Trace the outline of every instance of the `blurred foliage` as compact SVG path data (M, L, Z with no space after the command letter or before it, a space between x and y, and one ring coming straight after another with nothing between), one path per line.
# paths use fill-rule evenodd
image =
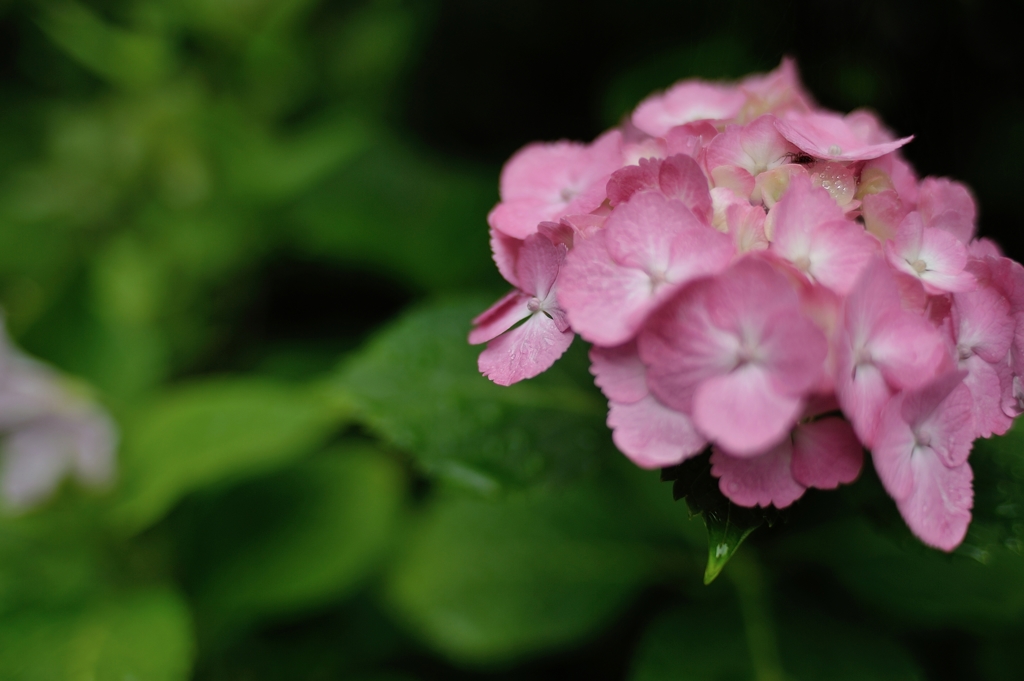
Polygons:
M982 202L983 230L1017 253L1015 160L1022 143L1015 24L983 3L830 5L635 3L442 0L0 0L0 299L12 334L27 351L92 384L122 429L118 481L110 490L88 493L70 484L32 513L0 515L0 680L281 681L461 679L1017 679L1021 673L1014 646L1024 633L1024 429L976 446L975 521L965 544L951 556L927 549L909 535L871 470L840 493L808 494L787 517L744 538L761 516L740 524L699 489L676 482L676 496L711 518L710 533L732 559L716 583L704 587L706 532L655 473L631 467L614 449L580 340L548 374L506 390L481 379L466 336L470 319L505 289L489 256L484 216L496 199L499 163L528 140L594 136L649 92L687 76L730 77L774 66L785 51L798 57L812 91L833 107L875 106L898 131L919 134L908 151L921 170L971 181ZM980 71L1001 79L1001 87L986 90Z

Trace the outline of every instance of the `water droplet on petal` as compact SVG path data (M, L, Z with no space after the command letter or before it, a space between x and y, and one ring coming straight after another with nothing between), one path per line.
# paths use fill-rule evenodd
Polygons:
M827 190L840 206L845 206L854 198L857 188L856 178L851 169L841 163L833 162L818 162L812 168L812 181Z

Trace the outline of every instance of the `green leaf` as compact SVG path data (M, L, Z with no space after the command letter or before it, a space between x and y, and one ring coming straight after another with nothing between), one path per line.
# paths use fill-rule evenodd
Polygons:
M118 84L137 87L155 83L167 76L173 68L175 59L169 44L157 36L131 32L108 25L85 6L71 0L61 0L41 5L47 10L40 16L39 25L50 38L70 56L94 73Z
M358 263L393 277L410 286L431 291L457 291L489 281L497 292L506 285L499 277L489 253L484 217L496 200L496 168L461 167L450 160L437 160L418 154L380 130L373 145L299 200L290 215L287 233L295 239L296 248L317 258L331 257L346 263Z
M193 565L190 580L194 585L201 623L214 629L253 618L308 609L346 595L366 577L392 543L404 502L404 476L398 465L377 450L349 446L327 452L276 475L254 481L207 502L194 504L188 510L187 539Z
M0 512L0 621L7 612L44 607L52 608L79 602L100 590L107 584L109 568L102 543L101 525L95 509L82 503L72 494L63 494L44 509L27 515L15 516Z
M905 649L896 642L895 637L876 621L864 622L856 625L836 619L833 615L814 609L788 607L781 610L778 620L779 644L783 666L788 677L794 681L815 681L826 678L832 681L922 681L926 676Z
M406 625L441 653L458 661L475 664L498 663L572 644L608 623L647 580L660 555L645 538L645 523L631 514L630 506L622 498L589 484L550 492L534 489L496 501L445 495L435 501L421 520L392 571L386 591L390 603Z
M739 604L728 592L719 592L713 599L687 603L670 611L655 621L644 635L633 662L630 681L665 681L690 678L711 681L816 681L823 679L838 681L917 681L925 677L911 657L876 623L859 626L838 620L829 614L789 605L769 624L777 642L781 669L756 662L752 655L748 637L749 625Z
M232 191L244 199L257 204L280 202L295 198L331 172L343 166L366 148L375 134L364 121L350 115L333 116L312 124L286 138L276 138L252 123L243 111L229 111L222 116L216 137Z
M509 387L497 386L480 375L475 361L483 346L471 347L466 341L471 319L488 305L485 300L461 301L429 305L410 312L379 334L366 348L343 365L334 387L355 400L362 420L384 439L413 454L423 470L484 492L546 480L571 478L599 467L602 458L622 456L613 449L605 422L606 404L591 386L578 386L557 368L540 377Z
M735 600L724 594L714 601L689 603L660 617L650 625L639 645L631 666L630 681L666 681L678 679L699 679L703 681L736 681L754 679L754 671L747 644L741 615Z
M976 440L970 461L974 474L975 499L972 511L973 517L967 536L958 551L984 563L990 560L993 551L1007 550L1018 554L1024 552L1024 426L1019 419L1006 435Z
M175 389L149 405L128 425L122 459L123 481L114 511L114 519L128 530L138 530L160 518L173 504L190 491L268 471L281 466L312 450L326 439L347 417L345 409L311 389L257 379L214 379Z
M773 524L779 516L778 510L773 507L763 508L746 508L734 504L721 493L717 479L711 475L710 455L709 451L673 467L663 469L662 480L673 482L673 495L677 501L684 498L691 515L700 515L704 521L708 537L708 560L703 582L708 585L717 577L745 539L756 529L764 523Z
M184 681L190 677L193 648L189 615L186 605L178 595L168 590L151 590L122 595L78 609L50 611L34 611L0 620L0 676L7 681L51 681L56 679L102 681Z
M771 560L791 566L816 564L819 570L830 570L861 604L908 628L931 627L949 627L977 631L1017 624L1024 618L1024 557L1004 548L992 547L987 564L983 564L971 557L955 554L949 555L925 546L907 531L902 539L893 538L892 532L873 527L862 517L846 518L800 532L790 533L772 549Z

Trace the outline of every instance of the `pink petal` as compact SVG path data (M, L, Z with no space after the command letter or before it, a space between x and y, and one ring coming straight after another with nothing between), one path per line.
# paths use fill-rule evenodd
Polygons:
M735 117L746 101L746 96L734 86L714 84L696 80L678 82L664 93L657 93L642 101L632 114L632 124L644 132L657 137L664 136L671 128L695 121L713 119L729 119Z
M889 384L896 388L917 388L928 382L941 371L951 368L952 358L938 331L923 318L899 309L891 309L878 319L877 325L873 330L869 344L871 361L881 370Z
M740 89L748 95L749 100L745 111L752 111L756 113L772 113L779 114L789 110L808 111L813 105L813 101L802 85L793 59L784 57L777 68L766 74L757 74L746 77L740 84Z
M975 277L965 270L967 262L967 248L954 235L939 229L925 228L919 213L911 212L901 224L894 240L886 244L886 255L891 265L897 270L919 278L930 293L937 294L947 292L969 290L975 286Z
M956 326L956 342L962 353L966 350L979 355L987 362L994 363L1004 359L1012 342L1016 326L1015 321L1010 315L1010 304L1003 295L992 287L984 286L974 291L954 294L952 311Z
M493 305L474 319L472 323L474 327L469 334L468 342L473 345L486 342L505 332L518 322L529 316L531 312L528 308L528 302L532 297L515 289L500 299Z
M559 269L565 258L567 250L565 246L553 244L549 238L543 234L533 234L525 239L517 261L516 270L517 279L520 283L520 287L524 292L544 300L548 295L558 274Z
M613 211L605 226L607 249L613 260L620 265L644 270L649 273L665 273L669 265L671 244L677 234L683 230L704 228L692 212L679 201L669 200L657 193L645 192L636 195Z
M901 416L913 429L918 440L923 446L927 446L949 467L959 466L966 461L971 449L974 437L973 402L970 391L963 382L966 372L954 371L943 375L922 389L905 393L901 407Z
M917 445L916 437L911 427L901 413L904 395L896 395L885 407L881 414L872 447L872 456L875 467L881 481L888 492L897 502L910 498L915 488L915 475L911 464Z
M562 355L572 342L574 335L572 331L560 331L552 320L543 313L539 312L531 315L523 324L492 340L478 358L478 366L481 373L499 385L510 385L524 379L531 378L545 371Z
M1000 374L993 365L988 363L979 356L975 355L961 362L960 366L968 372L964 382L972 396L972 416L974 424L974 436L988 438L994 434L1001 435L1008 431L1013 422L1012 418L1003 411L1002 404L1004 390Z
M634 341L620 346L612 347L592 346L589 353L591 363L590 372L595 376L595 382L609 401L626 404L637 402L649 394L645 376L646 368L641 361Z
M659 178L661 162L654 159L640 158L637 165L626 166L612 173L607 185L607 196L611 206L616 206L627 201L636 193L660 189Z
M861 212L867 230L883 241L894 238L898 228L908 212L898 194L892 190L887 190L878 193L865 195L862 200Z
M522 148L505 164L500 179L501 202L487 216L490 226L516 238L524 238L535 232L538 222L557 221L562 215L593 212L605 199L605 185L610 174L622 165L622 146L621 133L612 130L588 145L563 141L554 143L535 143Z
M608 426L613 429L613 440L618 448L640 467L647 468L657 468L674 465L702 451L708 442L696 430L686 415L666 407L651 395L627 405L611 401L607 422Z
M515 272L516 263L523 244L522 240L507 235L493 228L490 228L490 243L494 260L500 273L509 283L518 288L519 282Z
M837 397L844 413L850 420L860 441L870 447L875 442L880 413L893 393L879 369L871 364L862 364L848 371L840 371L836 381Z
M930 452L925 451L912 459L911 464L916 485L911 495L896 502L901 514L914 534L926 544L945 551L953 551L963 540L971 520L971 509L973 505L972 472L967 463L954 468L947 468Z
M561 274L558 293L560 305L566 312L572 327L590 342L610 346L622 344L632 338L654 305L651 279L643 270L622 266L613 261L605 245L608 232L603 230L575 247L569 254Z
M712 216L712 203L707 180L701 168L691 157L679 154L668 158L661 165L659 172L659 187L668 198L680 200L703 224L710 224Z
M698 385L709 378L732 370L735 366L737 343L736 337L712 324L707 308L708 295L716 283L711 279L699 281L682 290L677 296L659 309L649 318L637 340L638 349L642 360L648 368L647 381L652 392L664 403L677 410L689 413L692 409L693 394Z
M913 135L894 141L883 141L874 135L867 133L862 121L853 114L846 117L831 113L815 112L817 113L792 113L785 118L776 121L776 127L782 135L802 151L817 158L839 161L862 161L877 158L898 149L913 139Z
M809 255L810 264L807 272L823 285L842 295L848 294L862 271L879 251L879 244L876 240L855 224L848 221L841 221L820 226L813 235Z
M618 345L633 337L648 314L683 283L726 267L734 251L728 237L700 223L681 202L666 199L659 194L647 192L636 195L615 209L601 232L578 246L570 253L560 281L560 300L574 328L587 340L603 345Z
M711 170L710 175L716 188L727 188L739 196L746 198L754 196L756 184L755 177L742 167L730 165L723 165Z
M749 363L729 373L709 378L698 387L693 398L693 420L699 430L728 451L738 456L753 455L776 443L787 434L802 410L802 399L780 394L773 389L767 372Z
M804 486L822 489L834 489L840 484L850 483L856 479L863 465L863 448L849 423L841 418L830 417L796 426L793 436L794 448L792 470L794 479Z
M970 242L975 233L976 209L975 201L969 190L963 185L945 178L935 178L929 177L920 182L919 209L926 225L944 230L956 237L959 241L965 244Z
M783 508L791 504L804 493L805 487L795 480L790 469L793 451L792 444L788 438L766 452L753 457L742 457L732 456L716 447L711 457L712 474L720 478L719 486L723 494L736 504L747 507L773 505L778 508Z

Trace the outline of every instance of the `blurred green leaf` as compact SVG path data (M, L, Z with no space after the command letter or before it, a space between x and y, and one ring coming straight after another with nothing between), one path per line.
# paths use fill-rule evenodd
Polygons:
M0 619L0 676L6 681L53 681L59 679L101 681L184 681L190 677L192 647L189 615L186 605L177 594L168 590L153 590L123 595L76 610L38 611Z
M39 19L39 25L54 42L78 62L96 74L117 84L129 86L149 85L157 82L170 73L176 63L170 45L158 36L135 33L108 25L87 7L72 0L52 0L41 4L44 10Z
M64 495L42 511L13 517L6 509L0 514L0 623L6 613L36 607L57 607L81 601L104 586L108 569L94 511Z
M343 405L325 398L312 389L257 379L213 379L174 389L146 407L128 424L122 458L123 480L114 511L115 520L129 530L141 529L159 518L186 493L210 485L249 476L279 467L312 450L326 439L348 416Z
M1019 419L1005 436L976 440L971 458L971 465L974 471L974 484L975 496L972 522L964 542L958 551L985 563L990 559L992 551L1007 550L1019 554L1024 552L1024 428Z
M839 681L918 681L925 677L907 652L882 633L842 622L829 615L788 605L772 625L779 649L782 671L761 669L752 659L747 638L748 627L735 599L720 593L716 599L689 603L665 614L650 625L634 658L630 681L666 681L678 679L699 679L703 681L750 681L772 679L791 681L817 681L824 679Z
M202 508L190 524L189 544L196 563L195 592L203 624L216 628L251 618L303 610L343 596L369 574L392 542L404 502L404 475L395 462L371 448L341 447L304 462L284 472L237 488Z
M384 330L362 351L343 364L334 386L354 398L361 418L384 439L411 453L426 471L484 492L537 481L571 477L598 468L603 457L617 457L604 422L607 408L600 396L566 379L558 371L509 387L497 386L480 375L475 360L482 347L469 346L466 339L471 319L488 305L481 299L433 304L412 311Z
M893 638L884 625L868 626L856 626L841 621L830 614L810 609L801 609L780 605L778 633L780 651L785 671L795 681L816 681L820 679L835 681L921 681L926 677L912 657Z
M699 679L703 681L737 681L754 679L754 669L751 661L740 612L734 599L727 594L712 602L693 602L662 615L649 626L640 643L633 659L630 681L666 681L678 679Z
M370 147L299 200L289 215L290 232L297 248L321 258L327 255L346 262L371 265L376 269L427 290L456 290L490 281L502 288L489 253L487 230L484 218L496 200L497 169L468 167L427 157L381 133Z
M291 199L357 155L372 143L374 132L364 121L351 115L336 115L310 125L286 138L277 139L253 125L244 112L236 111L225 114L215 137L224 163L228 181L233 191L244 198L257 203L264 203Z
M651 574L659 557L658 550L645 540L644 525L617 496L591 484L546 492L533 489L495 501L450 495L435 500L417 527L391 573L387 590L388 600L407 625L440 652L458 661L477 664L497 663L571 644L608 623Z
M924 546L908 532L902 542L870 526L862 517L852 517L791 534L772 548L771 558L783 563L814 564L832 571L842 584L860 601L905 626L947 627L983 631L1024 621L1024 557L1004 548L992 547L987 565L965 556L945 554Z
M673 495L676 500L685 499L690 515L700 515L706 525L708 540L708 560L704 576L704 583L709 584L718 576L746 538L756 529L766 522L770 525L779 517L779 513L774 507L760 508L745 508L732 503L720 490L717 478L711 476L710 450L662 471L662 480L673 482Z

